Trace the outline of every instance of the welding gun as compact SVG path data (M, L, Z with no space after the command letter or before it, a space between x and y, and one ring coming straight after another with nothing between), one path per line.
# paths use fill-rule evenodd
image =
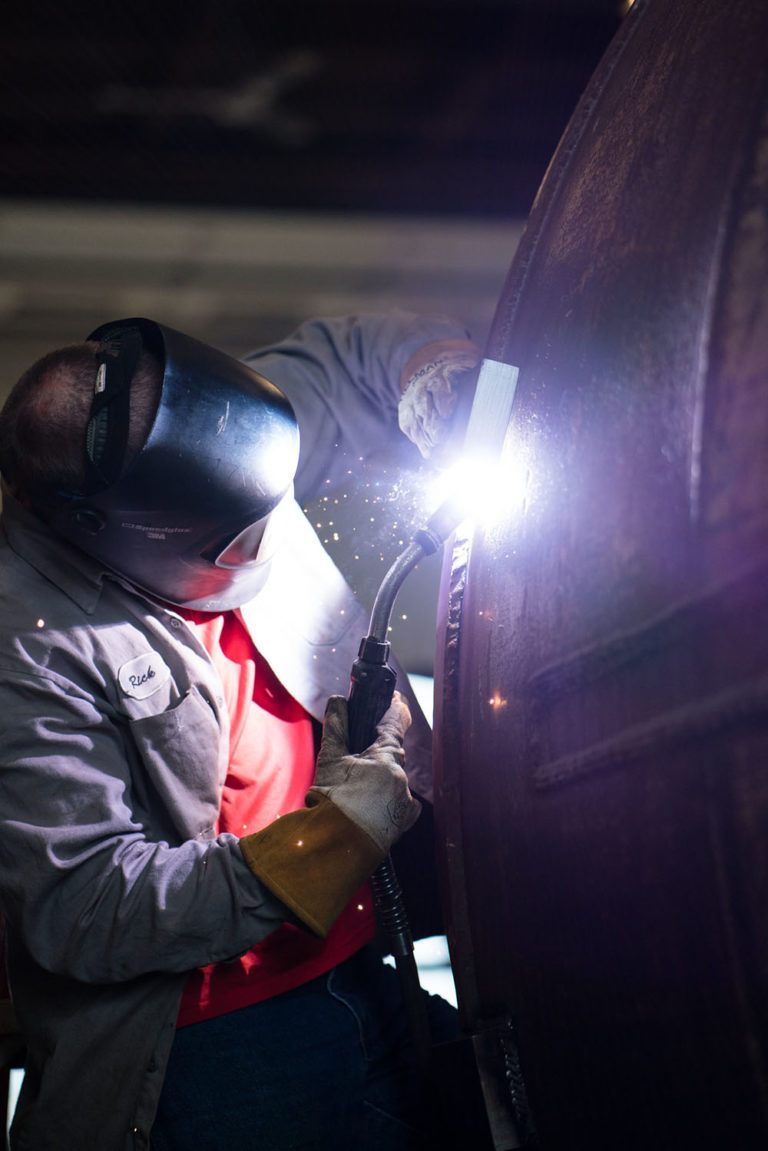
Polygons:
M389 569L377 593L371 616L368 635L361 641L358 657L352 666L348 706L350 750L355 753L364 751L375 740L377 724L390 705L396 684L396 673L389 664L390 644L386 637L396 596L405 578L422 559L438 550L455 526L455 512L447 504L441 506ZM431 1046L428 1024L415 961L413 940L399 884L391 857L387 857L376 870L371 880L373 899L379 925L393 955L410 1024L417 1060L423 1072L428 1066Z

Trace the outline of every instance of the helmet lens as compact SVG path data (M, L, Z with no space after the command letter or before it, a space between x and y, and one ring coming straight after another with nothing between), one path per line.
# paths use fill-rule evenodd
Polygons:
M215 566L226 569L239 568L254 563L263 537L267 522L267 516L257 522L250 525L237 534L214 559Z

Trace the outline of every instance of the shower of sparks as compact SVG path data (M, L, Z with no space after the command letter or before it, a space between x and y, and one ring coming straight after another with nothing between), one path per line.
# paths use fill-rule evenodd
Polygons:
M505 451L500 458L460 459L448 468L438 470L425 463L418 469L396 468L389 472L381 468L374 474L372 469L358 477L349 491L324 496L312 506L311 511L316 530L324 542L349 545L351 535L355 537L354 559L358 560L365 554L377 553L381 562L390 562L394 551L403 547L413 534L446 499L456 500L463 516L484 524L498 522L519 514L529 494L527 468L521 458ZM355 510L355 522L338 518L343 509L347 514Z
M326 492L305 509L322 542L364 605L370 606L385 572L452 491L460 501L459 534L468 534L481 523L486 528L519 514L531 496L526 469L506 446L499 459L494 459L492 469L488 459L460 464L440 471L428 461L378 456L363 467L349 468L349 478L342 487L326 488ZM398 616L396 624L410 626Z
M373 556L382 564L391 562L393 553L404 546L425 516L425 470L397 469L390 473L380 467L375 474L372 468L357 478L348 491L324 495L308 509L303 509L310 514L316 531L326 545L348 545L353 537L355 544L353 557L356 561ZM340 517L342 510L348 515L354 507L356 511L355 523Z

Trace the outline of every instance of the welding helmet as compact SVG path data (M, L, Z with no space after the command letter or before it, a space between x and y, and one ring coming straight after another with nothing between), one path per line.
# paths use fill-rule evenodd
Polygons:
M242 605L261 588L280 526L281 508L292 499L299 444L298 429L290 403L270 382L238 360L159 323L138 318L101 325L87 339L99 343L98 370L85 447L86 482L80 491L59 493L58 506L48 518L52 527L83 550L146 591L175 605L216 612ZM142 349L152 351L162 365L162 386L153 424L142 447L124 467L131 383Z

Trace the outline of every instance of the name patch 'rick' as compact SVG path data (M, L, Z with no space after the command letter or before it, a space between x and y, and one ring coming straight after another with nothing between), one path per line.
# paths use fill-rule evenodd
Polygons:
M151 651L134 658L121 666L118 673L118 680L123 693L136 699L144 699L150 696L166 683L170 677L170 669L160 655Z

